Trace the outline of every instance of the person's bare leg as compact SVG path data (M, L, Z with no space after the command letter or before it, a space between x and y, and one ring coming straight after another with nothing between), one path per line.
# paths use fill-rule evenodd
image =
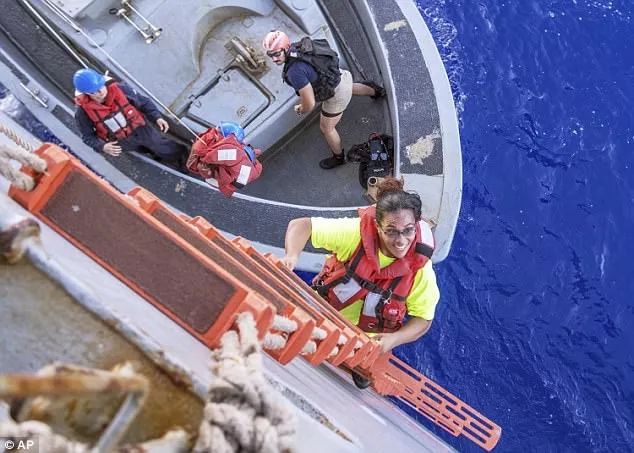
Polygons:
M375 90L372 87L359 83L354 82L352 88L352 94L355 95L360 96L358 95L365 96L372 96L376 94Z
M334 117L327 117L321 114L320 119L320 129L325 138L327 143L333 154L340 155L342 154L342 144L341 139L336 129L336 125L341 121L342 113Z

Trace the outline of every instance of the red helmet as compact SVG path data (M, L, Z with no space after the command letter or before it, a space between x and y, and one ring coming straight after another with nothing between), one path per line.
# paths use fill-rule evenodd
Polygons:
M273 30L266 35L263 40L262 45L266 52L274 52L280 50L287 50L290 46L290 40L287 34L281 31L277 30Z

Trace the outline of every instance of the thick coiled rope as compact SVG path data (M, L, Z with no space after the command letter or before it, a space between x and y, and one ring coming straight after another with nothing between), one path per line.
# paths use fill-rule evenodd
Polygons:
M16 144L15 148L0 144L0 175L4 176L10 183L20 189L29 191L33 189L35 185L33 178L14 168L10 161L14 160L30 167L40 174L46 170L46 164L44 160L32 154L33 146L13 130L0 122L0 132L6 136Z
M211 386L208 399L194 452L201 453L205 452L224 453L245 452L272 453L293 451L292 446L295 429L294 415L278 394L270 387L263 374L261 353L254 319L250 313L243 313L238 316L237 323L238 331L227 331L221 339L221 347L213 352L212 370L216 378Z
M0 145L0 175L4 176L10 182L19 189L29 191L33 189L35 185L33 178L25 174L18 169L14 168L10 161L14 160L30 167L38 173L43 173L46 169L46 162L38 156L32 154L28 151L19 147L9 147L5 145Z
M0 132L6 136L11 140L19 147L27 151L28 152L32 152L34 149L32 145L13 130L0 122ZM38 146L40 145L38 142Z
M28 421L21 423L16 423L9 418L5 408L5 414L0 415L0 437L3 441L0 445L0 451L37 451L40 453L81 453L88 452L89 448L82 443L71 441L62 436L53 433L50 427L41 422L35 421ZM28 449L23 447L27 446L32 446ZM4 410L0 405L0 411Z

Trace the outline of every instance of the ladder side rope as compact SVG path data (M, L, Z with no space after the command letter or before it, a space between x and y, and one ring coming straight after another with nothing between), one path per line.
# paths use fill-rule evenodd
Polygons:
M317 346L315 341L311 340L305 344L300 353L300 354L304 355L313 354L317 351Z
M290 319L280 315L275 315L271 330L275 330L283 332L290 333L297 331L297 323Z
M38 421L28 421L21 423L16 423L7 416L6 420L0 422L0 435L6 442L18 438L26 442L30 441L35 442L35 441L47 451L54 452L63 452L82 453L90 451L88 447L83 443L72 441L60 435L55 434L48 425Z
M42 173L46 170L47 164L43 159L30 153L24 149L19 147L11 148L5 145L0 145L0 174L6 178L12 184L22 190L31 191L35 186L35 182L33 178L17 169L10 162L14 160L22 164L30 167L38 173Z
M262 344L262 348L268 350L280 350L286 346L288 334L295 332L297 329L297 323L290 319L280 315L275 315L272 325L269 332L265 336ZM283 333L273 333L270 331L282 332Z
M321 341L327 337L327 332L319 327L315 327L311 334L311 339L304 346L300 354L305 355L312 354L317 351L317 344L316 340ZM332 355L333 350L329 356ZM335 349L339 348L334 348Z
M327 332L319 327L315 327L312 332L311 337L311 339L316 340L322 340L326 338L327 336Z
M18 146L22 148L28 152L33 152L34 148L28 141L24 139L17 133L15 131L4 124L0 123L0 132L2 133L14 142ZM37 147L41 146L41 143L39 141L36 143Z
M357 340L357 341L352 351L348 354L347 358L350 358L354 356L359 349L363 346L363 342L361 340Z
M0 157L7 159L16 160L22 164L30 167L38 173L43 173L47 167L45 160L36 155L29 152L19 147L11 148L5 145L0 144Z
M270 350L278 350L283 349L286 345L287 340L284 336L277 334L273 334L267 333L264 338L262 345L263 349Z
M337 345L331 352L328 357L329 358L336 356L340 351L340 346L344 345L346 343L347 339L342 333L339 338L337 344Z
M30 191L34 188L35 184L33 178L24 174L12 166L10 161L6 159L0 157L0 175L7 179L11 184L17 187L22 190Z
M71 440L59 434L55 434L49 426L42 422L33 420L18 423L11 419L8 406L0 400L0 436L5 441L12 440L17 447L19 441L23 441L27 451L29 445L38 445L41 452L72 453L92 453L98 450L89 448L86 444L77 441ZM117 452L126 453L132 451L144 451L155 451L178 452L186 451L188 440L187 433L181 429L176 429L167 432L162 438L150 440L138 445L129 445L113 450ZM34 444L28 444L29 440Z
M295 431L295 420L292 412L266 380L263 373L263 367L255 322L251 313L241 313L236 320L238 332L232 330L225 333L221 339L221 346L212 353L212 371L215 377L209 390L208 401L204 410L204 421L200 427L197 442L193 451L200 453L210 451L224 453L244 451L272 452L288 452L292 450Z
M272 388L264 376L261 349L258 338L258 332L253 315L249 311L238 315L236 320L237 332L233 330L224 333L220 341L220 347L211 352L211 369L214 376L209 388L195 452L236 452L240 451L281 452L291 451L294 443L295 423L294 413L278 392ZM39 235L38 223L31 219L13 218L3 219L0 215L0 245L5 244L6 257L13 256L12 262L16 262L25 253L31 262L37 261L34 251L40 247L31 247ZM289 329L296 327L296 323L280 315L274 322L277 327ZM74 291L65 288L73 298L78 296ZM47 272L55 281L59 280ZM63 273L63 268L55 271Z

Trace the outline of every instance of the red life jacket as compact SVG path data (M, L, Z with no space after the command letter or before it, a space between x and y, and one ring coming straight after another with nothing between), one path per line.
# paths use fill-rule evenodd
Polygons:
M262 171L262 164L255 158L263 152L242 143L232 134L225 138L216 128L210 128L200 136L201 140L197 140L193 145L187 164L188 170L205 178L208 183L219 188L222 193L227 196L232 196L234 192L259 177Z
M417 222L415 239L406 255L381 269L379 265L378 253L379 243L378 233L375 222L375 207L360 209L361 225L361 240L359 246L346 262L341 262L334 256L329 257L315 280L317 291L338 311L363 298L363 309L357 326L368 333L393 332L400 329L407 311L405 302L412 288L416 274L430 259L434 250L434 240L430 226L424 221Z
M108 92L104 102L100 103L95 101L85 94L81 94L75 98L76 104L82 108L94 125L97 137L105 141L109 141L120 140L129 137L133 132L137 128L145 125L144 116L138 109L131 104L117 83L113 81L108 81L106 85Z

